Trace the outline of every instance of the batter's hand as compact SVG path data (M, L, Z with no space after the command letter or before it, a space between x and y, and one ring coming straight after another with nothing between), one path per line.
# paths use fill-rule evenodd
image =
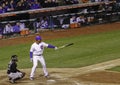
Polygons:
M53 48L56 50L59 48L57 47Z
M30 58L30 62L33 62L33 58Z

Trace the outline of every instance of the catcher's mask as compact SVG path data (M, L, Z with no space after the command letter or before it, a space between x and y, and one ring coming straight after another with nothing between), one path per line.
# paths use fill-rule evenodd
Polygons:
M17 57L19 56L16 55L12 55L11 58L12 61L18 61Z

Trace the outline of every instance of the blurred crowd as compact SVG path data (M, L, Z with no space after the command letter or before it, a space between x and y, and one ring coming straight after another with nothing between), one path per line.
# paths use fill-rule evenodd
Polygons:
M7 22L9 23L6 23L3 27L2 23L0 27L1 27L0 33L3 35L4 35L5 39L6 38L13 36L17 36L21 34L22 36L21 32L24 31L24 32L28 30L28 28L26 28L26 26L24 22L17 22L13 24L13 23ZM28 33L24 34L25 35Z
M19 21L21 20L17 21L13 22L15 23L11 22L7 22L3 24L4 23L0 23L0 35L3 35L5 39L6 38L17 36L28 36L26 35L30 34L30 28L28 28L31 26L33 29L35 34L36 33L42 30L47 29L48 29L50 24L49 19L49 18L45 16L45 17L36 18L32 23L29 27L29 25L30 24L26 25L27 23L24 21Z
M0 13L3 13L17 11L28 10L37 9L49 7L55 7L60 5L59 2L59 0L1 0L0 3ZM64 0L65 4L69 5L70 4L77 4L78 2L78 0Z
M55 0L3 0L1 1L0 2L0 13L4 13L14 11L20 11L24 10L37 9L47 7L53 7L58 6L58 2Z
M68 11L68 13L66 14L62 14L62 17L61 15L49 16L46 15L38 17L37 15L32 22L28 20L28 24L27 21L27 20L22 22L21 20L18 20L13 23L13 20L12 22L6 21L6 23L0 22L0 37L3 36L7 38L8 37L20 35L24 35L25 36L29 34L30 29L34 30L34 33L38 33L40 31L45 29L60 28L66 29L67 28L75 28L83 26L90 25L98 23L102 23L114 21L115 19L118 20L120 19L119 13L120 11L120 0L117 0L117 3L110 4L104 4L95 6L79 8L79 11L73 13ZM17 11L28 10L50 7L54 7L59 6L59 4L58 0L3 0L1 1L0 2L0 13L3 13ZM66 5L77 4L79 3L78 0L64 0L64 1ZM100 0L91 0L94 2L98 2L102 0ZM103 0L106 1L108 0Z
M67 5L78 4L80 3L80 1L84 3L89 2L94 2L109 1L113 1L111 0L1 0L0 3L0 14L3 13L16 11L29 10L37 9L51 7L56 7L61 5L61 2L63 5ZM120 0L116 0L117 3L120 3Z

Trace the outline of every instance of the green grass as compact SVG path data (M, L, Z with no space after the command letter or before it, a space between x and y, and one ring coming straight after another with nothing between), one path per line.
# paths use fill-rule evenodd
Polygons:
M118 66L108 69L107 70L115 71L120 72L120 66Z
M56 50L56 51L52 49L45 49L44 54L45 59L46 61L47 67L53 68L54 67L64 68L73 67L81 67L90 65L102 62L107 61L114 59L120 58L120 30L117 31L109 32L108 32L92 34L84 35L62 38L51 40L46 40L45 42L58 46L60 46L64 44L73 42L74 44L73 46L67 47L63 49ZM27 43L29 44L21 44L13 46L2 47L0 51L0 69L6 69L7 67L8 62L9 62L11 55L16 54L19 56L19 60L18 64L19 68L31 68L32 66L32 64L29 59L29 50L32 43Z

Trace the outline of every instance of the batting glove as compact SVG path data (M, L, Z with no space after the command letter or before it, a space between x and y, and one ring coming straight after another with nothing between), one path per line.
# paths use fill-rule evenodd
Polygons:
M56 50L59 48L57 47L53 48Z

